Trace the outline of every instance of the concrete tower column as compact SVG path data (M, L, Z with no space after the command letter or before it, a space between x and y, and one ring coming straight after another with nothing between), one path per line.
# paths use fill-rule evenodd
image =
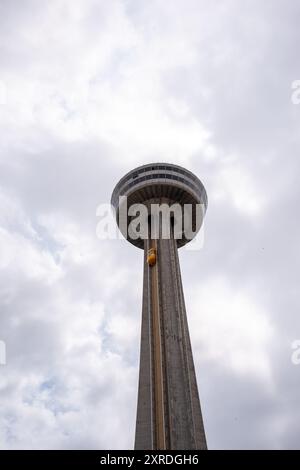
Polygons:
M144 257L144 274L139 384L136 428L135 449L206 449L206 442L191 346L190 342L176 240L171 235L171 239L145 240ZM157 255L156 265L150 266L147 262L147 254L150 247L155 247Z

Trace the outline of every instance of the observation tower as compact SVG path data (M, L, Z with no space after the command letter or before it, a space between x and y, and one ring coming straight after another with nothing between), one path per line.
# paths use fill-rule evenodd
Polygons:
M115 211L117 224L127 240L138 248L144 250L144 270L138 398L135 440L135 449L166 450L207 449L187 320L178 254L178 248L182 247L194 237L200 229L207 206L207 196L203 183L191 172L174 164L152 163L137 168L126 174L117 184L112 194L111 203ZM144 227L143 236L131 230L131 223L138 214ZM158 209L158 218L153 218L151 207L170 208L164 214ZM189 208L188 217L180 216L178 208ZM136 204L142 205L148 212L138 212ZM169 236L165 237L164 226L169 223ZM185 235L189 224L189 236Z

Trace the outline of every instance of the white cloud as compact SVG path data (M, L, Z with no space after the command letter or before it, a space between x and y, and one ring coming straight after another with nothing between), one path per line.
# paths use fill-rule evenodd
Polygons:
M199 359L212 361L238 374L248 376L252 375L266 382L272 382L272 365L269 355L270 344L274 337L274 331L268 313L264 311L248 293L240 290L235 290L221 278L206 282L196 289L191 302L191 325L195 344L199 349Z
M297 222L299 129L296 106L290 103L290 83L299 76L293 48L300 31L297 22L299 14L297 3L238 1L210 2L194 0L167 2L71 0L31 1L2 3L0 22L1 59L0 64L0 267L0 337L7 345L7 365L0 368L0 442L2 448L93 448L132 447L136 406L142 279L142 253L124 241L97 240L95 210L100 202L108 202L116 179L136 164L157 160L177 162L195 171L207 186L209 202L204 248L198 257L185 255L192 288L184 281L196 361L205 379L201 387L210 447L251 446L300 446L293 436L300 434L295 413L298 403L299 375L290 365L290 351L277 345L290 344L299 328L298 269L299 226ZM235 398L235 413L243 418L236 432L227 411L230 401L225 393L221 409L211 393L217 368L222 389L228 390L232 381L241 392ZM277 433L258 433L257 429L272 429L273 423ZM250 421L255 432L248 442ZM252 379L257 387L247 391Z
M221 164L222 166L215 180L213 190L211 195L213 200L218 200L229 201L238 211L247 216L254 217L260 216L263 212L265 208L265 198L260 187L248 171L236 162L236 158L233 163Z

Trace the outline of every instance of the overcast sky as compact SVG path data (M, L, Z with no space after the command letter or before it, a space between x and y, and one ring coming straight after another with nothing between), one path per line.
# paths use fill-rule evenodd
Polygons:
M205 184L209 202L204 229L204 248L199 251L180 250L183 281L203 415L209 448L300 448L300 367L291 362L292 342L300 338L299 303L300 253L299 193L300 105L291 103L292 83L299 78L300 0L173 0L169 2L162 0L0 0L0 340L6 342L6 365L0 365L0 447L8 449L133 448L135 426L142 291L142 252L123 240L99 240L96 236L96 206L109 202L114 185L124 173L139 165L154 161L178 163L193 171Z

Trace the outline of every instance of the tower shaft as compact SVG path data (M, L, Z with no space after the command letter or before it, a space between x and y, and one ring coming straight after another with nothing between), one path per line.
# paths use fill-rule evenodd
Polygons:
M144 240L144 276L140 362L138 399L135 444L135 449L206 449L206 441L201 411L187 320L178 254L177 242L172 235L170 239ZM150 248L155 248L157 255L156 264L149 266L147 262L147 253Z

